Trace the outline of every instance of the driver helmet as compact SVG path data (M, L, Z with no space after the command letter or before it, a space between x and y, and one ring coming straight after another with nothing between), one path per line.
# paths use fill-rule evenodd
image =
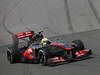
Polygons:
M41 41L41 45L45 46L46 44L47 46L48 40L47 38L43 38Z

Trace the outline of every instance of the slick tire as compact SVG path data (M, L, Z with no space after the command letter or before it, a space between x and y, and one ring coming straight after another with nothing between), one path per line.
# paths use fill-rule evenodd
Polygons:
M7 52L7 58L10 64L16 63L15 62L13 54L13 50L12 49L8 49Z
M47 64L47 58L45 53L43 52L39 52L40 63L44 66L48 65Z
M72 40L72 45L75 49L80 50L84 50L85 48L83 42L80 40L74 40L73 42Z

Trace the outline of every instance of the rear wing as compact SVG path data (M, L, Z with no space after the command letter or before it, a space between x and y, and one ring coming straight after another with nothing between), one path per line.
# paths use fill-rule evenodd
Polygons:
M19 39L22 39L27 37L31 37L30 38L35 34L34 31L25 31L27 32L18 33L14 35Z
M25 31L27 32L23 32L12 35L13 45L14 49L17 50L18 48L19 43L19 39L23 39L29 37L29 39L33 38L31 37L34 36L35 32L34 34L34 31Z

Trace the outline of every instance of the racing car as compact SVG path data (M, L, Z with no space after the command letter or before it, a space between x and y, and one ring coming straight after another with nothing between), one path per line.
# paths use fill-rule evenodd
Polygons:
M36 33L33 31L25 31L27 32L18 33L12 36L13 40L13 45L10 47L8 47L7 52L7 58L8 60L11 64L17 62L25 62L40 63L43 65L47 65L56 63L65 62L69 62L71 60L77 60L85 58L90 56L92 53L91 49L85 49L83 42L80 40L76 40L72 41L72 44L70 44L58 41L53 41L47 40L49 39L44 40L44 45L40 44L40 42L44 37L41 33L44 31L41 31L37 33ZM20 41L19 42L20 38L22 40L26 40L24 41L28 40L27 46L23 45L25 46L19 47ZM38 44L37 42L38 40Z
M33 44L33 42L38 41L40 41L43 37L42 32L44 31L41 31L37 33L36 33L33 31L25 31L27 32L23 32L15 34L12 36L13 41L13 45L12 46L7 48L7 58L9 62L9 63L13 64L11 63L22 62L29 62L38 63L39 62L39 58L37 56L38 51L37 53L38 50L40 50L38 49L42 47L38 44L37 43ZM26 41L22 44L19 43L22 43L22 41L21 42L19 41L22 40ZM24 43L26 43L27 42L26 46ZM19 46L22 45L22 47ZM31 48L30 46L31 44ZM37 51L36 50L37 48Z
M67 43L61 42L56 42L58 41L54 42L56 41L50 43L50 44L47 45L42 47L39 51L39 59L41 64L44 65L49 65L58 63L63 62L69 62L73 60L80 60L86 58L88 58L92 53L91 49L85 49L83 42L80 40L74 40L74 42L73 40L71 45Z

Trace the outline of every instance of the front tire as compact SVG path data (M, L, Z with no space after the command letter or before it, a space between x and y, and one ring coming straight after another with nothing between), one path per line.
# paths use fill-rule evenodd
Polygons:
M39 59L35 59L37 60L33 60L33 64L38 64L40 62Z
M45 54L46 53L40 52L39 53L40 63L45 66L47 65L47 58Z
M80 40L74 40L73 42L72 40L72 45L75 49L80 50L84 50L85 48L83 42Z

